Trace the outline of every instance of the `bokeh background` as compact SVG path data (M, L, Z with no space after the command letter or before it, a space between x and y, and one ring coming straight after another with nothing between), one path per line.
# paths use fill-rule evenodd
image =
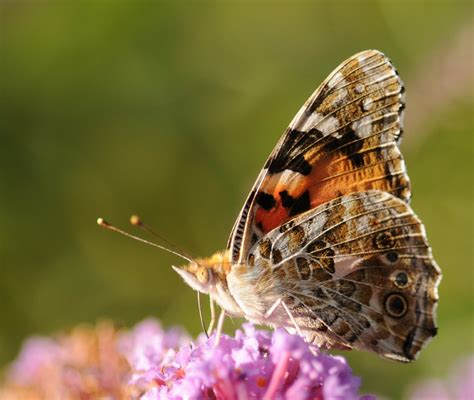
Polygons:
M330 71L351 54L369 48L380 49L392 58L407 86L406 128L403 149L413 185L412 206L424 221L435 256L443 270L438 317L440 332L415 364L405 365L387 361L366 353L346 353L355 372L363 377L363 391L401 399L415 380L445 376L451 363L473 352L473 164L473 31L471 2L446 1L272 2L197 2L105 1L2 1L0 9L0 366L12 361L25 337L34 334L49 334L72 327L79 322L94 322L107 317L127 327L149 315L159 317L166 326L179 324L195 335L200 331L195 295L169 267L180 259L98 228L94 221L100 215L127 229L129 214L136 213L172 241L196 256L205 256L224 247L235 218L261 166L295 112ZM231 332L241 321L227 327Z

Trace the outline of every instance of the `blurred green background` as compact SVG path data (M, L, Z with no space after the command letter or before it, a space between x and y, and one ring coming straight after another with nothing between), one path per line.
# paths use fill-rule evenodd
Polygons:
M99 215L127 229L129 214L136 213L165 236L198 257L223 249L235 218L262 164L296 111L330 71L351 54L369 48L379 48L393 60L407 86L407 118L403 149L413 185L413 208L424 221L435 256L443 270L438 317L440 333L414 364L406 365L386 361L368 353L346 353L355 372L363 377L363 390L394 398L402 398L408 387L419 378L445 376L451 362L473 351L473 240L472 180L473 176L472 7L471 2L396 1L344 2L201 2L101 1L90 2L4 1L0 3L0 366L14 358L24 337L69 328L79 322L108 318L129 326L149 315L159 317L165 325L180 324L195 335L200 331L195 295L168 266L181 261L167 254L103 230L94 223Z

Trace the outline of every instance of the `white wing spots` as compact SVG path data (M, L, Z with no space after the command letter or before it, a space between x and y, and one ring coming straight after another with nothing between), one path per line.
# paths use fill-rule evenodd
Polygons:
M339 120L336 116L332 116L326 117L320 113L315 112L308 116L301 128L302 131L307 132L316 127L320 131L327 135L332 134L337 131L340 126ZM336 106L344 102L348 95L347 89L339 89L332 94L328 100L327 108L332 105ZM337 132L336 133L336 137L338 137Z
M373 98L367 97L362 101L363 108L365 111L369 111L374 108L374 103L372 99Z
M372 67L371 63L370 62L366 63L367 58L370 58L373 54L362 53L362 54L357 57L358 64L362 66L362 71L367 71L371 69Z
M356 93L360 94L364 92L365 90L365 86L362 84L360 83L356 85L355 89Z
M361 53L361 54L357 56L357 60L359 63L359 64L363 65L365 60L367 59L367 55L365 53Z
M323 228L327 221L327 213L323 212L313 216L313 218L309 220L309 231L312 232L320 232L324 229Z
M330 134L334 132L334 136L338 138L341 137L341 132L338 131L339 126L340 126L338 118L333 116L331 116L324 119L320 122L317 125L317 129L324 133L325 134Z
M397 89L392 91L388 90L384 90L386 91L384 92L386 97L388 97L399 94L400 91L398 87Z
M359 120L354 122L351 126L358 136L362 138L367 137L372 133L372 123L373 121L371 115L364 117Z
M336 88L340 86L344 86L347 82L342 73L339 70L328 83L328 86L331 88Z
M334 105L336 106L344 103L344 100L348 97L348 93L347 89L338 89L330 98L329 106L330 105Z
M374 75L374 79L368 81L371 85L380 83L390 78L396 76L395 72L393 71L388 72L390 73L384 74L376 74Z
M308 117L301 128L302 132L307 132L313 128L324 118L323 115L316 112L314 112Z

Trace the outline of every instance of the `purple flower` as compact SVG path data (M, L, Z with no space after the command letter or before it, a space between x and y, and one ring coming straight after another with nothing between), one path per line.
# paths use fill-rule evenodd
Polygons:
M301 399L340 400L362 399L358 394L361 379L353 376L350 368L344 358L331 356L321 352L316 348L305 343L303 339L279 329L274 332L256 330L252 324L243 324L243 331L238 330L233 338L223 334L218 346L214 346L214 336L207 340L201 336L195 345L183 346L170 357L158 347L155 355L148 353L151 341L159 342L158 337L153 340L148 336L143 346L135 337L134 356L131 363L135 372L132 384L143 382L150 384L154 379L155 385L144 391L141 398L145 400L153 400L165 398L174 399L265 399ZM144 358L149 363L143 363Z
M61 358L61 354L62 350L58 343L51 339L40 337L31 337L24 343L20 353L17 358L11 366L9 370L9 375L10 379L22 385L31 385L41 380L44 370L53 368L56 361Z
M33 337L26 341L19 355L7 371L6 380L0 387L0 399L51 399L108 398L129 398L134 388L125 384L129 376L130 366L123 356L117 349L117 338L118 332L111 323L105 322L92 327L85 325L79 325L67 334L59 334L51 338Z
M163 330L160 324L155 320L151 319L147 319L135 326L131 332L123 334L119 339L118 343L120 352L126 357L133 370L133 374L129 383L141 388L149 386L153 382L164 382L177 373L178 367L173 367L173 363L186 362L185 349L177 358L175 349L188 344L191 340L183 331L177 328L172 329L167 332ZM159 369L162 364L168 366L163 370Z
M71 334L52 339L36 338L27 342L15 363L10 367L10 378L0 390L0 394L12 399L20 399L26 396L76 398L135 398L143 400L181 399L264 400L353 400L370 399L358 395L360 379L354 376L344 358L329 355L306 343L299 336L291 335L282 329L273 332L256 329L252 324L246 324L232 337L223 334L217 347L214 336L208 339L203 334L194 342L180 329L164 330L158 322L150 319L142 322L130 331L118 331L109 324L103 324L93 329L76 328Z

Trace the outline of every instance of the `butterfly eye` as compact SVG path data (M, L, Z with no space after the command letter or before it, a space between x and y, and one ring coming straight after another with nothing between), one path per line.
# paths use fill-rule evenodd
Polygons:
M408 309L407 303L404 297L400 294L392 293L387 296L385 300L385 308L389 315L395 318L399 318L403 317L406 313Z
M195 273L197 279L201 284L205 284L208 282L209 278L209 274L207 269L202 267L201 267L196 271L196 275Z

